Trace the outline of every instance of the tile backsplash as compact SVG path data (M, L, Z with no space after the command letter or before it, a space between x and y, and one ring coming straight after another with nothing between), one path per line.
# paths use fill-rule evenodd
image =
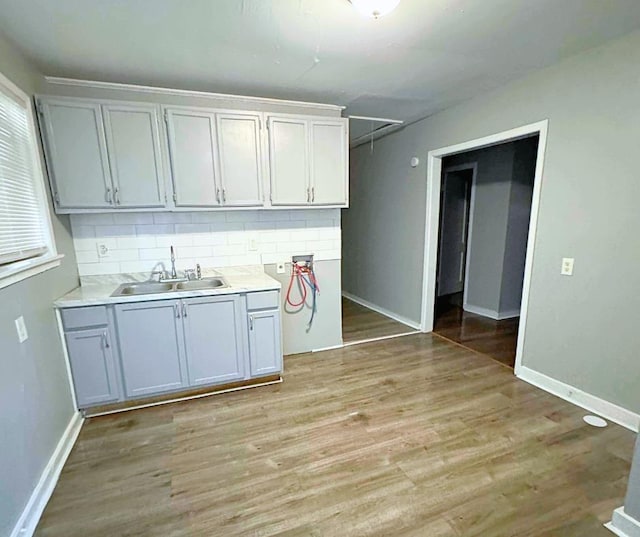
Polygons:
M341 236L340 209L306 209L302 210L202 212L115 213L71 215L72 232L80 276L141 272L150 272L161 261L167 269L170 265L169 246L174 245L176 252L176 265L178 269L193 268L197 262L204 267L220 267L267 264L290 260L291 255L313 253L318 260L341 259ZM106 248L106 256L98 254L101 247Z

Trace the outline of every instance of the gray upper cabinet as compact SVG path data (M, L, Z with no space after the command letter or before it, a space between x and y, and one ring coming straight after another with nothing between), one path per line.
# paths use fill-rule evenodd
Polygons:
M136 397L186 388L188 384L182 325L181 301L175 300L122 304L115 306L118 337L126 396Z
M282 369L282 357L280 327L280 314L278 310L270 310L266 311L249 313L249 344L251 376L255 377L279 373Z
M259 206L263 204L262 187L262 172L261 140L260 133L261 121L259 116L253 115L218 113L216 117L220 172L220 181L222 189L222 201L225 206Z
M239 295L189 299L183 300L183 315L190 386L197 386L239 380L245 378L245 353L243 325L244 314Z
M348 206L348 160L347 143L348 119L307 119L284 116L271 116L268 121L269 129L269 157L271 184L271 201L273 205Z
M315 120L310 122L310 147L311 175L310 179L311 189L311 203L315 205L346 205L348 197L348 165L347 142L347 126L345 120Z
M158 107L153 105L137 104L110 104L102 106L105 128L107 145L113 188L113 200L116 206L129 208L162 207L166 203L164 189L158 120Z
M216 122L214 113L207 111L190 110L167 108L165 111L174 194L175 207L219 207L222 203L222 190L216 178Z
M39 98L39 109L48 167L50 174L56 207L59 212L75 212L79 210L160 208L166 205L157 105L132 103L104 103L71 99L46 98Z
M112 207L113 196L103 123L100 105L94 102L76 100L48 99L40 101L38 106L48 167L51 179L54 200L59 209L98 209Z
M271 185L271 204L276 205L306 205L310 202L309 166L308 147L308 121L299 119L273 116L268 119L269 141L269 154Z
M71 369L73 377L77 403L80 408L117 401L119 397L115 360L112 350L112 344L110 332L106 326L98 328L87 329L69 332L65 334Z

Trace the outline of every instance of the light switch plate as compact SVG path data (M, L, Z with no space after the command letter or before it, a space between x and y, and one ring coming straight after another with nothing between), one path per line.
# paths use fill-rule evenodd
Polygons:
M562 261L561 271L561 275L569 276L573 276L574 262L574 258L563 258Z
M252 235L249 237L248 244L248 251L258 251L258 236L256 235Z
M23 316L18 317L20 318L15 319L15 324L18 336L19 342L22 343L28 339L28 334L24 320Z

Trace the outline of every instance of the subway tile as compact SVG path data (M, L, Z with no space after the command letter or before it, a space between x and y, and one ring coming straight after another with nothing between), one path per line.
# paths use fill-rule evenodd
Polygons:
M227 244L227 237L226 233L222 232L210 232L205 234L197 234L192 236L192 242L193 246L215 246L223 244Z
M234 231L226 233L227 239L228 244L248 244L248 234L244 231Z
M72 234L74 239L91 238L95 237L95 226L89 225L76 225L72 224Z
M117 247L118 249L151 248L156 247L156 243L155 236L151 235L144 235L146 236L124 237L119 237L116 239Z
M239 244L234 244L232 245L222 245L217 247L212 250L215 255L227 256L236 255L243 255L246 253L246 249L245 245Z
M187 234L206 233L210 233L210 225L201 223L195 224L184 224L177 223L175 226L175 234Z
M278 252L301 252L303 255L307 250L305 241L294 242L288 241L286 242L282 242L278 244Z
M276 222L277 229L304 229L308 226L305 220L291 220L289 221L282 221Z
M149 249L141 249L138 251L140 260L153 260L160 261L165 259L169 259L170 255L168 250L164 248L151 248Z
M148 272L153 272L156 262L152 260L139 260L137 261L126 261L120 262L120 266L121 272L125 273Z
M260 243L259 247L259 251L262 253L276 253L278 250L278 244L275 242L271 243Z
M132 236L136 236L136 229L134 225L96 225L95 228L96 237L109 237Z
M273 210L269 211L263 211L259 212L258 217L258 221L266 221L275 222L279 221L290 220L290 215L288 211L282 210Z
M160 212L158 213L153 213L153 217L154 223L159 224L167 224L188 223L192 223L192 213L188 212L170 213Z
M154 213L148 212L140 213L120 213L113 215L114 219L114 223L121 225L128 224L140 225L145 224L154 224Z
M224 212L192 212L192 223L219 223L226 222L226 216Z
M212 251L211 247L203 246L199 246L197 247L193 246L191 247L187 247L181 248L179 252L181 256L189 258L194 258L209 257L212 255Z
M156 245L159 247L163 247L168 248L171 246L178 247L187 246L191 246L193 242L192 236L188 234L182 235L158 235L156 238Z
M136 233L138 236L147 235L155 236L160 235L166 235L173 234L175 230L174 224L154 224L152 225L136 225Z
M121 272L119 263L89 263L85 264L83 263L78 265L78 271L80 276L96 275L117 274Z
M317 251L332 250L334 245L332 240L327 240L325 241L308 241L306 244L307 249L314 252Z
M230 211L226 213L226 221L230 223L235 222L243 222L241 223L256 221L254 220L258 219L257 211Z
M110 213L100 213L98 214L83 214L71 215L71 221L80 225L110 225L114 224L114 215Z
M94 247L92 250L80 251L76 251L76 259L78 264L93 263L98 263L99 261L97 250Z

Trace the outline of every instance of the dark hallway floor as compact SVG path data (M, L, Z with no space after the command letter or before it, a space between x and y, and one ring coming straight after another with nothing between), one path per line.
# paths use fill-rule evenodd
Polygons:
M514 367L519 323L519 318L508 319L499 321L464 311L462 307L462 293L438 297L436 308L436 319L434 329L435 333L475 351L482 353L512 368Z
M345 344L349 344L357 342L365 341L377 338L417 332L412 328L343 297L342 302L342 318L343 340Z

